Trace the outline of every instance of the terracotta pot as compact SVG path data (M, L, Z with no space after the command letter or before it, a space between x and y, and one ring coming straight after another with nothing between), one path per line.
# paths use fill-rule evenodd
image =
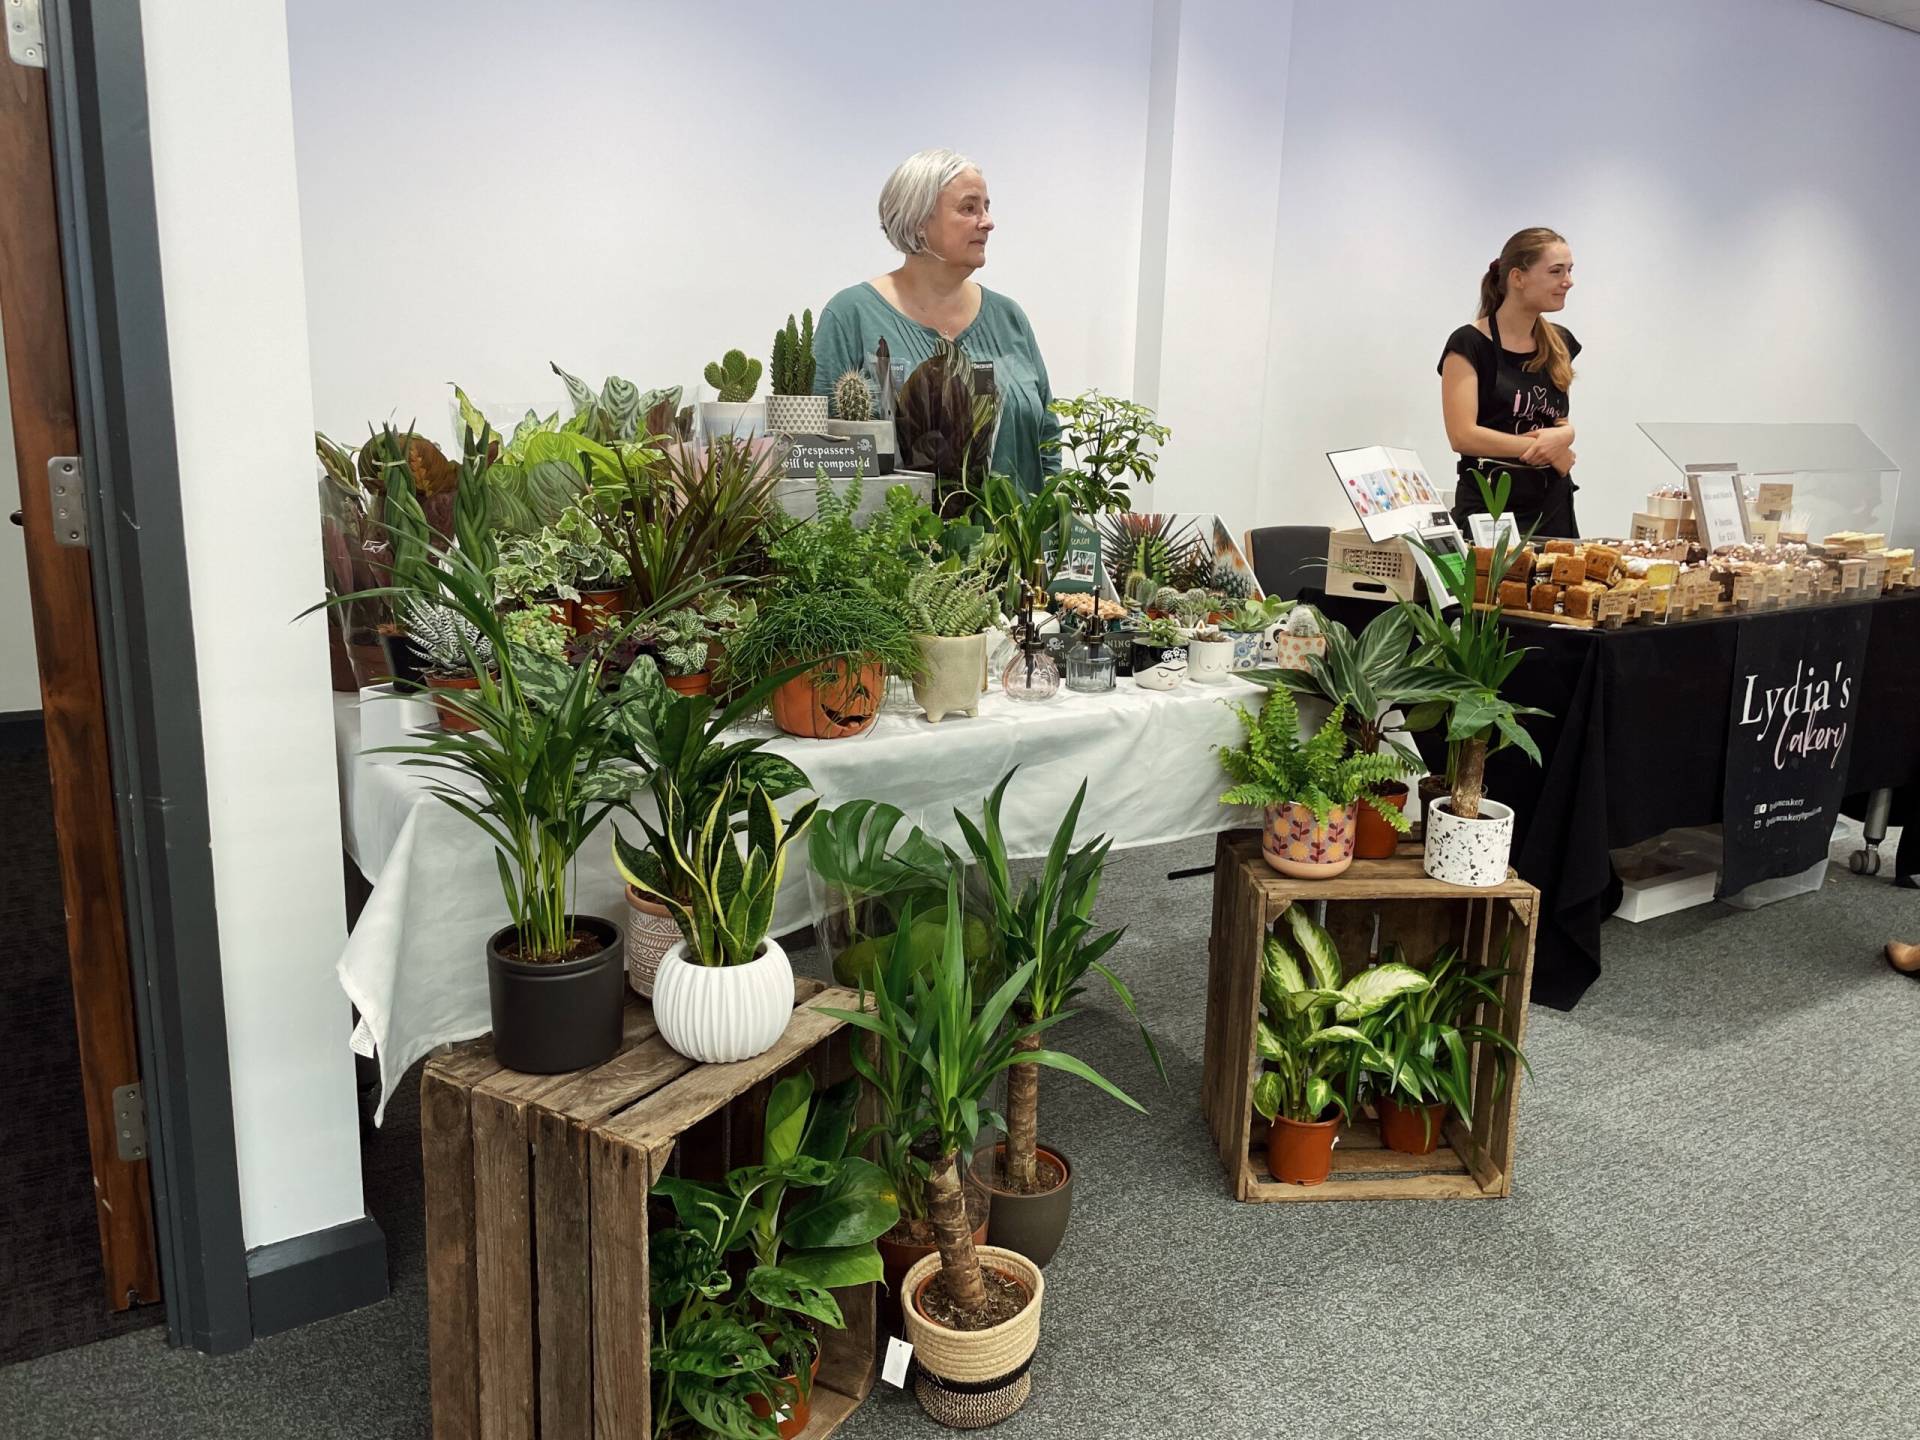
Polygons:
M1400 836L1378 813L1380 806L1404 811L1408 796L1408 787L1403 784L1390 782L1384 792L1364 795L1356 805L1357 819L1354 843L1354 856L1361 859L1390 859L1396 852Z
M987 1239L992 1245L1020 1253L1042 1268L1053 1258L1063 1240L1070 1221L1074 1171L1065 1156L1049 1146L1036 1146L1036 1151L1057 1165L1064 1179L1049 1191L1027 1194L1002 1189L996 1182L1006 1148L1004 1142L977 1153L972 1166L972 1180L993 1198Z
M1387 1094L1375 1096L1375 1107L1379 1117L1381 1138L1386 1148L1405 1154L1426 1155L1433 1153L1442 1141L1448 1109L1447 1104L1403 1106Z
M1294 878L1310 880L1334 878L1349 868L1354 857L1354 827L1348 807L1335 806L1323 822L1316 820L1308 806L1297 803L1266 806L1262 840L1263 857L1274 870Z
M795 1395L786 1413L788 1418L780 1421L777 1427L781 1440L793 1440L805 1430L811 1418L811 1397L813 1386L817 1382L820 1365L820 1356L817 1349L811 1367L809 1386L806 1391ZM764 1396L750 1396L747 1403L754 1414L763 1418L771 1416L773 1412L769 1399ZM797 1385L797 1374L781 1377L787 1384Z
M848 737L865 732L876 722L886 691L886 668L878 663L854 667L842 662L817 667L780 685L771 696L771 710L776 724L786 733L804 738L827 739ZM834 678L815 683L824 672Z
M889 1294L899 1297L905 1274L920 1260L937 1252L937 1245L921 1244L894 1239L884 1234L876 1242L882 1258L885 1281ZM991 1218L991 1207L985 1192L969 1182L969 1210L973 1209L971 1201L976 1197L980 1200L981 1221L972 1233L972 1240L977 1247L986 1244Z
M670 690L683 695L701 695L709 693L712 682L711 672L704 670L691 675L663 675L664 682Z
M569 618L575 635L588 634L618 620L625 593L623 589L581 591L580 599L569 606Z
M475 723L458 714L435 695L434 700L442 730L459 733L469 733L479 728ZM479 687L478 678L470 675L458 676L428 675L427 686L430 692L448 690L477 691Z
M1271 1123L1267 1140L1268 1168L1275 1180L1284 1183L1312 1185L1323 1183L1329 1178L1334 1141L1340 1122L1339 1117L1318 1122L1299 1122L1276 1116Z

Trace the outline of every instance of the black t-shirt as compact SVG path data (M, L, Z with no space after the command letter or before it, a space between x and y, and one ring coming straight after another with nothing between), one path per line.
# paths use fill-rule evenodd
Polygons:
M1536 371L1525 369L1534 352L1516 353L1503 348L1473 324L1459 326L1447 339L1437 370L1443 367L1446 354L1460 354L1472 364L1478 379L1477 425L1516 436L1550 426L1571 414L1568 392L1554 384L1546 368ZM1493 476L1506 470L1514 479L1512 509L1519 514L1550 512L1563 502L1571 519L1571 492L1578 487L1549 467L1526 467L1513 460L1462 456L1458 463L1457 511L1464 504L1471 512L1482 509L1471 473L1476 467ZM1556 326L1572 359L1581 352L1581 344L1566 328Z

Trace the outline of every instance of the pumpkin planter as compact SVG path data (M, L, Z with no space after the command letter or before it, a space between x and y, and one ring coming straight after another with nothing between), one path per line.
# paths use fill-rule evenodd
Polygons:
M1354 828L1349 806L1333 806L1324 822L1316 820L1308 806L1297 802L1266 806L1262 840L1263 858L1277 871L1293 878L1309 880L1330 879L1346 871L1354 859Z
M776 725L788 734L804 738L825 739L843 738L863 733L875 724L886 692L886 667L879 663L854 666L846 662L831 662L817 666L776 688L769 702Z

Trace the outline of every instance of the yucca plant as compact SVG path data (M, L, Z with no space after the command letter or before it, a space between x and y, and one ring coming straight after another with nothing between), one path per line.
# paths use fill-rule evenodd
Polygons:
M1166 1078L1158 1052L1126 984L1102 960L1123 935L1125 928L1094 934L1092 916L1111 839L1101 835L1074 850L1075 831L1088 786L1084 779L1054 834L1041 871L1015 889L1001 823L1001 804L1018 767L1004 775L985 803L978 823L956 809L954 818L988 885L997 929L1009 963L1026 971L1029 977L1015 1005L1023 1020L1044 1026L1063 1014L1081 994L1089 972L1103 980L1135 1023L1156 1069ZM1006 1175L1014 1188L1031 1189L1037 1180L1039 1065L1025 1054L1010 1068L1007 1101ZM1019 1043L1022 1051L1040 1048L1035 1034Z
M1343 707L1338 705L1309 740L1300 741L1298 712L1291 693L1282 687L1272 690L1258 718L1238 702L1226 701L1237 714L1246 736L1243 748L1216 746L1222 768L1235 783L1219 797L1223 804L1262 806L1298 804L1308 808L1317 823L1326 823L1333 808L1350 806L1371 786L1408 773L1407 761L1395 752L1372 755L1347 754ZM1383 806L1382 818L1402 835L1410 827L1405 815Z
M1397 961L1375 965L1342 984L1342 966L1332 937L1308 917L1302 904L1291 905L1284 913L1293 946L1271 934L1264 944L1261 983L1262 1016L1257 1027L1257 1053L1263 1069L1254 1087L1253 1105L1268 1121L1280 1117L1303 1123L1317 1123L1331 1107L1347 1113L1357 1098L1352 1091L1356 1055L1375 1061L1379 1054L1360 1023L1403 995L1426 989L1428 981L1418 970Z
M917 1072L927 1125L921 1139L930 1155L926 1180L927 1204L948 1295L961 1313L975 1317L986 1312L987 1296L967 1214L962 1179L963 1160L971 1155L983 1126L1003 1123L984 1103L996 1076L1018 1063L1045 1066L1078 1076L1136 1109L1143 1108L1077 1058L1024 1043L1065 1018L1069 1012L1026 1024L1008 1024L1009 1013L1030 982L1036 962L1030 959L1016 969L983 1003L976 1004L975 982L965 957L959 876L950 873L946 887L944 943L936 963L925 967L912 955L908 927L901 928L888 969L900 982L872 990L873 1009L823 1011L877 1037L878 1062L856 1053L856 1066L871 1078L878 1064L898 1065L902 1072Z
M771 926L775 901L784 872L787 846L804 834L819 801L803 802L791 819L783 820L765 790L755 785L745 789L745 830L735 833L735 779L727 777L702 815L692 816L676 785L664 786L662 828L669 844L665 855L632 847L615 833L615 863L626 881L643 895L668 909L686 939L688 963L713 967L745 965L756 959Z
M1414 662L1445 674L1450 691L1446 704L1447 738L1450 748L1451 813L1463 819L1478 819L1487 755L1511 743L1539 765L1540 751L1518 717L1547 713L1535 707L1514 705L1499 693L1527 651L1510 643L1510 629L1496 610L1475 608L1473 566L1440 552L1416 534L1411 540L1422 548L1446 582L1444 594L1430 590L1425 605L1405 599L1397 607L1413 623L1420 642ZM1505 527L1498 527L1488 582L1491 594L1530 535L1511 540ZM1505 511L1511 488L1511 476L1503 472L1496 486L1479 470L1473 473L1489 513L1497 520Z

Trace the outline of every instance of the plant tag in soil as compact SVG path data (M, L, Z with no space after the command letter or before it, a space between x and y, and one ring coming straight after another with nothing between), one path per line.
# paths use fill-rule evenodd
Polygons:
M891 1336L889 1340L881 1375L885 1382L897 1388L905 1386L914 1346L897 1336Z

